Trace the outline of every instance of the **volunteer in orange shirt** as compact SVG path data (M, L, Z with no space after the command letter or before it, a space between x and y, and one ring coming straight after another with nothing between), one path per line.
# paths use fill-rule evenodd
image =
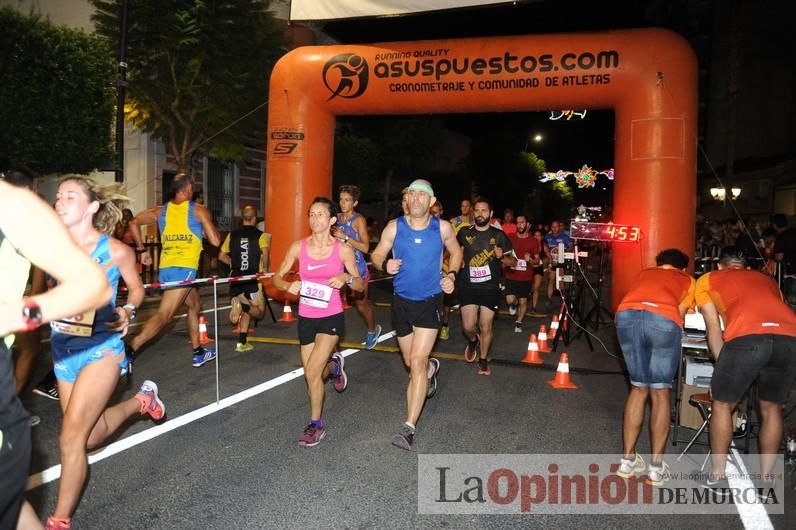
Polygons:
M709 347L716 360L711 385L713 402L710 435L712 470L703 486L723 495L731 494L725 475L727 455L733 432L731 420L732 411L755 380L759 378L758 391L761 424L758 443L761 457L762 487L774 485L769 475L777 457L783 434L782 405L786 403L796 374L796 315L784 302L776 283L768 276L760 272L747 269L745 259L731 246L722 251L717 270L701 276L696 287L696 302L705 319ZM724 329L722 333L719 314L724 321Z
M663 453L668 439L671 420L671 386L681 358L682 327L685 313L694 303L695 280L685 272L689 262L688 256L678 249L666 249L656 256L656 267L646 269L640 272L632 287L619 304L616 315L616 331L629 373L631 388L624 410L623 436L624 454L616 474L627 479L646 471L649 484L660 486L669 478L667 465L663 460ZM636 450L636 444L644 421L647 398L652 401L650 424L652 457L648 467Z

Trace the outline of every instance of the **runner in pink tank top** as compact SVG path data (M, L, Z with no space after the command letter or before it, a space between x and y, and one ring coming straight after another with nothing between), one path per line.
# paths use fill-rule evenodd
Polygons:
M336 205L326 197L316 197L310 207L309 212L310 237L293 242L273 279L275 287L300 297L298 327L300 350L310 404L310 421L299 441L300 445L307 447L315 446L324 438L326 431L322 416L323 403L325 395L324 382L332 378L336 392L343 392L347 386L347 377L344 370L344 357L339 353L332 353L344 331L344 314L339 290L347 284L355 291L362 291L365 286L357 268L353 248L339 243L331 234L330 229L335 221ZM299 265L300 280L289 281L285 279L297 260Z
M307 245L312 237L302 240L299 261L299 275L301 279L301 286L298 313L300 317L319 318L331 316L343 312L342 300L339 289L331 287L330 280L344 272L344 266L340 256L340 242L335 239L333 243L331 254L325 258L315 259L308 254Z

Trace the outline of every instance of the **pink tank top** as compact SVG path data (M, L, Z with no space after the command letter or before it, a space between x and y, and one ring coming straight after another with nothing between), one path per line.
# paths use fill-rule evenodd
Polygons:
M343 312L343 308L339 289L332 288L327 284L331 278L344 272L344 266L341 260L339 250L339 241L335 240L331 254L326 258L319 260L312 258L307 251L307 240L303 239L301 245L299 264L299 273L301 281L301 286L298 312L299 316L310 318L320 318L338 314Z

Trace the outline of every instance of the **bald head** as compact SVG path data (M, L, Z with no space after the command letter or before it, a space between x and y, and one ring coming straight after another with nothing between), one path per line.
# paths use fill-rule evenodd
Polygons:
M255 225L257 218L257 209L252 206L247 206L243 208L241 215L242 219L244 225Z

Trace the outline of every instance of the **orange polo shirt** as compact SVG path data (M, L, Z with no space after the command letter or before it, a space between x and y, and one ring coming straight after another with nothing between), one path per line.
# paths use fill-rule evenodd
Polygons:
M694 306L695 280L687 274L669 265L664 266L649 268L641 271L637 277L630 291L625 295L617 308L617 312L625 310L643 310L655 313L671 320L682 327L683 323L679 310L680 305Z
M725 341L746 335L769 334L796 336L796 316L791 308L784 303L777 285L772 278L757 271L733 268L729 268L705 274L698 280L696 290L696 300L697 306L712 302L723 319L725 328L723 336Z

